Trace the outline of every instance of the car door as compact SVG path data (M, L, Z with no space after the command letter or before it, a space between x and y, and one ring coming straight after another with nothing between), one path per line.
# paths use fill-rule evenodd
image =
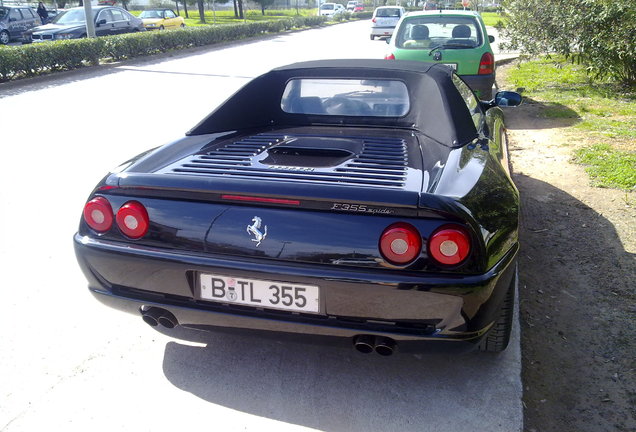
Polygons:
M30 8L20 8L24 21L25 31L30 29L40 24L41 21L38 15Z
M176 14L171 10L167 10L165 11L164 12L165 22L164 26L167 28L175 28L179 26L179 22L176 18Z
M123 11L116 8L110 10L112 14L113 18L113 28L114 34L121 34L130 32L133 30L130 21L126 15Z
M19 38L25 30L23 23L22 15L17 8L11 8L9 11L7 23L7 29L9 32L11 39Z
M114 20L110 9L102 9L96 18L96 36L105 36L115 34L114 25Z

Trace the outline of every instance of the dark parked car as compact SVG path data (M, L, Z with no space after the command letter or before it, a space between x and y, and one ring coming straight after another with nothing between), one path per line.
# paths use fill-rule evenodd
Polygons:
M504 350L510 334L518 247L519 194L509 175L503 111L496 106L520 104L519 94L501 91L493 102L478 101L465 83L447 66L419 62L371 60L331 60L300 63L282 67L254 79L177 141L136 156L105 177L90 194L73 243L91 292L106 305L140 315L149 325L180 326L203 330L224 328L245 329L262 334L320 336L330 343L354 345L359 351L390 355L394 350L467 349Z
M7 44L13 40L24 40L24 34L31 29L41 24L41 20L35 11L31 8L26 6L20 7L0 6L0 44Z
M86 37L86 22L85 11L83 7L69 9L54 18L51 23L34 28L30 33L31 38L33 42L37 42L68 39L74 39ZM92 10L95 26L96 36L102 36L113 35L141 31L145 31L142 20L132 15L127 11L119 7L107 6L94 6Z

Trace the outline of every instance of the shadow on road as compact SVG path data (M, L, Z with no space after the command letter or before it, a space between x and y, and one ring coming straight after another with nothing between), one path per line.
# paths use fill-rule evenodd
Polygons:
M555 103L545 104L524 96L522 106L511 108L504 108L507 128L513 130L524 129L528 130L570 127L582 121L577 112L565 105Z
M498 356L476 353L455 356L430 354L418 356L399 354L387 358L373 354L367 355L356 352L353 348L338 348L316 345L274 342L247 335L201 334L193 337L204 343L204 347L171 342L166 345L163 368L166 376L175 386L211 403L254 415L322 430L428 431L453 430L474 430L505 431L518 430L512 425L521 424L518 379L518 358L512 350Z
M524 398L526 408L525 423L527 430L557 431L566 429L585 432L636 430L636 419L633 414L633 390L636 386L634 373L636 345L633 334L636 275L636 256L625 250L613 224L592 208L564 191L538 179L518 174L513 177L522 197L521 251L519 257L520 291L520 315L522 335Z

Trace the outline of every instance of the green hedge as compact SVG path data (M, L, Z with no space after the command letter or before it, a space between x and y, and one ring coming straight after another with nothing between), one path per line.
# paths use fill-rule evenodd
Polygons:
M99 64L100 60L119 60L193 47L202 46L257 36L263 34L287 31L296 28L322 26L327 19L318 16L304 17L300 16L276 21L264 21L232 25L185 28L181 30L144 32L87 39L63 40L59 41L18 46L0 46L0 82L57 71L74 69L82 66Z
M371 19L373 15L373 11L365 11L363 12L358 12L352 15L356 19L362 20L367 19Z

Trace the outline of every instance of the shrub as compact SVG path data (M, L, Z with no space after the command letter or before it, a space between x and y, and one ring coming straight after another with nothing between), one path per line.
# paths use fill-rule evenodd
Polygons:
M195 27L172 31L143 32L97 38L69 40L9 47L0 45L0 81L4 81L61 70L69 70L88 65L95 65L105 59L120 60L192 47L209 45L234 40L258 36L267 33L275 33L308 26L313 27L324 25L325 17L312 16L306 17L298 16L274 21L263 21L232 25Z
M552 0L547 2L543 0L505 0L504 7L509 17L505 34L509 41L508 48L519 48L531 55L554 52L567 56L586 65L591 75L600 78L609 77L616 81L633 86L636 85L636 21L636 2L632 0Z

